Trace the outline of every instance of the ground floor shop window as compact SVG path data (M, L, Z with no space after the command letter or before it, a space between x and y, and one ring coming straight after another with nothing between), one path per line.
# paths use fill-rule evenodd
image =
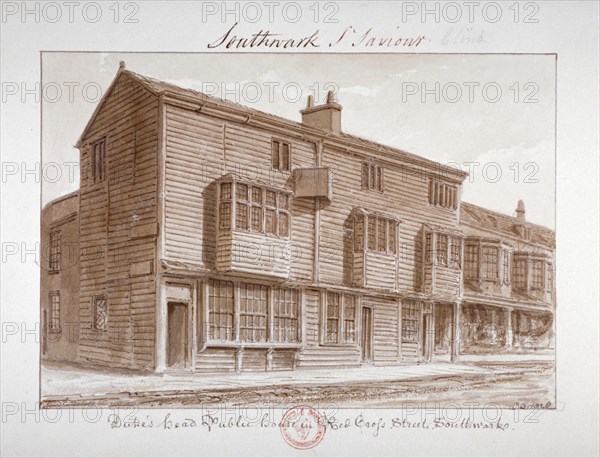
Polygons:
M241 342L258 343L296 343L301 342L300 321L300 314L301 306L299 289L279 288L256 284L226 281L210 280L208 287L208 316L207 337L209 341ZM239 335L235 332L239 327Z

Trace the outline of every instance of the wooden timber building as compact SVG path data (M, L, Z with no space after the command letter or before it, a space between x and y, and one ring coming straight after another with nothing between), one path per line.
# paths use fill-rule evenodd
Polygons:
M77 284L68 281L59 294L77 298L79 337L62 357L82 364L153 371L182 370L201 372L283 370L306 368L396 364L443 359L458 361L462 353L525 351L551 347L555 304L554 281L554 232L526 222L522 201L514 218L460 202L465 172L345 133L341 127L341 107L330 93L325 104L314 106L311 98L298 123L131 72L122 65L77 142L80 153L80 188L76 195L79 247ZM42 284L54 281L65 272L42 269ZM42 290L42 309L48 309L47 288ZM62 359L47 350L47 358Z

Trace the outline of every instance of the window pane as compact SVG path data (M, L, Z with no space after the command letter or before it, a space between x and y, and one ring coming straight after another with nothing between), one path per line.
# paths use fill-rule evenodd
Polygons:
M287 213L283 212L279 212L279 236L284 237L288 237L290 236L289 231L290 233L289 220L289 216Z
M388 249L391 253L395 254L397 250L396 247L397 242L396 227L396 223L392 220L388 221Z
M343 338L345 342L355 342L356 335L355 322L356 305L355 304L356 298L352 295L344 295L344 314L343 312L344 319Z
M236 200L239 201L247 201L248 199L248 185L241 183L236 183Z
M364 247L364 216L360 215L355 217L354 236L354 248L356 252L363 251Z
M208 338L214 340L228 340L230 341L234 339L234 324L233 315L234 317L233 283L224 281L211 280L209 284L209 315Z
M231 202L222 202L219 207L219 228L222 230L231 230Z
M277 225L277 212L274 210L266 208L265 221L265 231L267 234L271 234L276 235Z
M231 183L222 183L221 185L220 192L220 196L221 200L230 200L231 198Z
M265 342L267 339L268 290L267 286L247 284L242 283L240 286L240 340L246 342Z
M284 171L289 171L290 169L290 146L287 142L282 144L281 159L281 170Z
M248 205L239 203L236 203L236 229L243 230L248 229Z
M465 245L465 257L464 272L465 278L470 279L476 279L479 277L478 268L479 258L478 245Z
M420 310L419 303L415 301L408 301L404 300L402 307L402 340L406 342L417 342L418 336L418 327Z
M258 187L252 187L252 193L251 197L253 203L257 203L262 204L262 194L263 196L262 188Z
M503 259L503 281L506 285L510 283L510 253L508 250L504 250Z
M279 193L279 207L280 209L289 210L290 204L290 199L288 194L284 193Z
M437 263L441 265L447 265L447 261L448 261L447 257L448 253L447 254L448 246L448 236L443 234L437 234L436 249L436 255Z
M267 190L266 193L266 205L271 207L275 207L277 206L276 201L276 196L277 196L276 192L269 190Z
M383 191L383 171L382 167L377 166L377 190L379 191Z
M60 231L55 231L50 233L50 242L49 265L49 270L57 272L60 270L61 256L61 235Z
M281 288L283 289L274 289L273 293L274 303L273 329L275 342L289 342L294 343L300 341L300 335L298 325L300 307L298 290Z
M386 231L387 227L387 220L383 218L377 218L378 224L377 250L381 252L385 252L386 250L387 235Z
M377 219L374 217L368 217L368 249L371 250L375 250L376 248L376 237L377 223Z
M367 163L363 163L362 166L362 175L361 180L362 188L367 189L369 189L369 166Z
M513 270L514 268L513 277L514 285L516 289L526 289L527 285L527 260L522 258L513 259Z
M369 165L369 171L370 169L369 175L370 173L369 185L369 189L375 189L376 185L376 167L373 165Z
M490 279L498 279L498 248L494 247L487 247L483 246L482 249L482 262L483 278Z
M432 234L427 232L426 236L425 251L426 259L426 263L432 263L433 259L432 235Z
M251 212L252 210L252 230L258 232L262 232L262 228L263 218L262 208L258 207L252 207Z
M49 323L45 324L48 326L48 330L54 332L60 332L61 329L60 324L60 291L54 291L49 294L50 302L50 318Z
M532 264L532 289L541 290L543 289L543 262L535 260Z
M280 166L279 158L280 142L273 140L272 143L272 165L273 169L279 170Z
M461 268L460 267L461 261L461 251L460 253L461 240L456 237L451 237L450 254L450 267L457 269Z
M338 341L339 311L340 313L340 295L337 293L327 292L327 310L326 333L326 341L330 343L337 343Z

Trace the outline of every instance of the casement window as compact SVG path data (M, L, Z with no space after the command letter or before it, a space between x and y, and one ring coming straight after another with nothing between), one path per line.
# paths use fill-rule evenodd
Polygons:
M424 244L425 248L425 264L434 264L440 266L449 267L453 269L461 269L462 238L458 236L454 236L443 232L431 231L433 232L426 232Z
M299 324L300 304L299 291L294 289L284 288L275 288L273 291L273 314L273 342L295 343L300 341Z
M218 212L219 230L228 231L233 227L238 230L260 233L287 238L291 237L291 193L249 184L235 181L237 182L225 182L220 184Z
M249 216L248 218L249 208L248 195L249 187L247 184L241 183L236 183L236 215L235 219L236 225L236 229L241 230L249 230Z
M458 206L458 193L457 186L437 181L437 180L430 179L429 184L429 203L432 205L456 210Z
M263 342L267 341L268 304L268 286L241 283L240 288L240 340L244 342Z
M209 283L209 317L208 336L210 340L233 341L235 332L234 325L234 287L233 282L212 280Z
M553 267L552 263L547 263L546 266L546 283L545 288L546 286L546 291L551 292L553 291Z
M433 261L433 234L431 233L427 233L426 235L425 248L426 262L428 263L432 263Z
M436 241L436 261L438 265L446 266L448 261L448 236L444 234L437 234Z
M375 190L382 192L384 191L384 171L382 167L365 161L362 165L361 182L362 189Z
M464 273L465 279L478 279L479 275L479 245L465 245L465 250Z
M527 258L523 257L513 257L513 277L514 287L518 290L526 290L527 288L528 266L528 262Z
M490 279L494 280L499 278L498 273L498 247L482 246L482 278L486 279Z
M344 342L355 342L356 336L356 328L355 324L356 316L356 297L352 295L344 295L344 302L343 325L343 331L342 336Z
M355 295L333 292L327 292L326 298L325 329L325 336L324 343L354 343L356 340L356 322L357 300Z
M503 250L502 265L503 265L502 270L503 270L502 277L503 283L507 285L510 284L510 252L507 250Z
M531 265L532 267L531 288L534 290L543 290L544 286L544 262L540 260L533 260Z
M208 316L207 337L209 341L252 343L297 343L301 341L301 335L299 325L301 307L299 290L282 288L271 288L265 285L214 280L210 280L208 287ZM239 301L239 315L235 310L235 302ZM236 328L239 322L239 339L236 335ZM269 329L273 330L272 336Z
M48 325L48 331L53 332L61 332L60 317L60 291L53 291L49 293L50 313L50 319Z
M106 331L108 322L108 308L107 299L105 295L98 295L92 297L92 329L98 331Z
M456 269L461 269L461 239L457 237L450 237L450 252L449 267Z
M403 342L418 342L418 335L420 316L420 307L418 301L404 300L402 306L402 328L401 333Z
M95 183L103 181L105 176L105 157L106 139L103 139L96 142L91 145L91 172L92 182Z
M357 214L354 220L354 252L360 252L364 250L364 239L366 235L367 243L366 249L370 251L392 254L396 254L398 242L397 241L398 234L397 227L397 221L385 217L373 215ZM365 222L366 224L366 234L365 233Z
M356 252L362 252L364 249L364 217L361 215L355 218L354 233L354 248Z
M50 233L50 241L49 264L49 269L50 273L57 273L60 271L61 261L61 231L54 231Z
M291 158L291 148L290 143L278 140L272 140L272 168L276 170L288 172L290 171Z

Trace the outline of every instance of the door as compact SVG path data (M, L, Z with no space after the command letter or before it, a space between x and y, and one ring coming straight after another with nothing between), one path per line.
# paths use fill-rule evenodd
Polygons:
M368 362L372 361L372 309L369 307L363 307L362 310L361 333L362 362Z
M422 344L423 360L427 362L431 361L433 350L433 341L432 336L433 328L432 330L433 320L431 312L423 315L422 340Z
M188 364L188 320L187 305L180 303L168 303L168 310L167 365L171 368L185 368Z

